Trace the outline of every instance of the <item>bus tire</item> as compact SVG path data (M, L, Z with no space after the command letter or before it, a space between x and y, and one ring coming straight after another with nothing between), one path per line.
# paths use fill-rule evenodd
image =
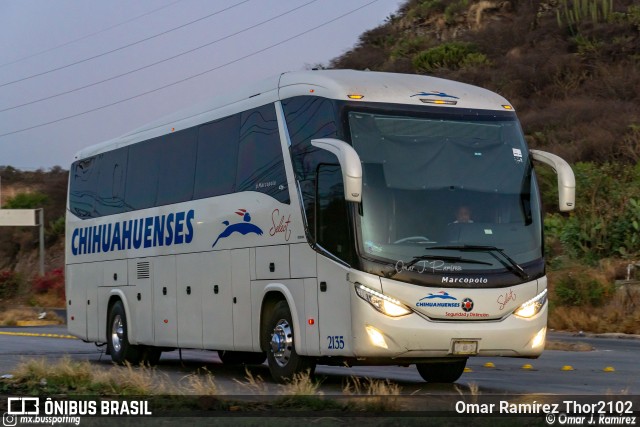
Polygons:
M264 326L264 338L263 348L267 349L267 358L269 369L274 380L279 383L284 383L294 378L295 374L307 372L311 376L314 372L316 363L315 359L298 355L295 349L294 340L294 331L291 313L288 305L286 301L280 301L275 306L273 310L267 314Z
M127 362L135 365L140 363L142 356L142 350L137 346L131 345L128 340L128 325L125 311L122 302L118 300L112 306L109 312L108 320L107 341L107 346L114 363L123 364Z
M220 360L226 365L239 365L243 364L248 365L259 365L265 362L267 357L265 352L254 352L232 351L227 351L219 350L218 353Z
M467 359L456 360L451 362L439 363L420 363L416 364L417 369L422 378L426 381L432 383L452 383L458 380L464 371L466 365Z

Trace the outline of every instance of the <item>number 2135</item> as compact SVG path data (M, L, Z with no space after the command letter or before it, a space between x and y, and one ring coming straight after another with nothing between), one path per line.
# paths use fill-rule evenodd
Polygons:
M344 349L345 345L343 336L327 336L328 344L328 349Z

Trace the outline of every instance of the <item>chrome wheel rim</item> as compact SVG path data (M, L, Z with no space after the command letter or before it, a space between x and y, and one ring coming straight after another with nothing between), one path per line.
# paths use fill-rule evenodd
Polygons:
M280 319L277 323L271 335L270 346L271 344L271 352L278 366L283 367L287 365L290 359L293 346L293 334L292 329L288 321L284 319Z
M122 347L122 343L124 338L124 331L122 318L120 315L116 315L113 320L112 327L111 340L113 348L115 352L120 352Z

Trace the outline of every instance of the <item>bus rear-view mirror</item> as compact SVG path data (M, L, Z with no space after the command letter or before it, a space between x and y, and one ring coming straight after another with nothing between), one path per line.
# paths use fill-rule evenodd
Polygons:
M333 153L337 157L342 171L344 185L345 199L348 201L360 203L362 191L362 167L360 159L354 148L345 142L338 139L328 138L310 140L313 146Z
M574 174L569 164L557 155L543 151L537 150L530 150L534 160L541 162L553 168L557 175L558 179L559 211L566 212L573 210L575 207L575 179Z

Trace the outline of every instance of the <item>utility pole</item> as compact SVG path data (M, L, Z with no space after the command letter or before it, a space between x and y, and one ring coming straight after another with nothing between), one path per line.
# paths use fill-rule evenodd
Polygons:
M44 276L45 269L44 262L45 255L44 234L44 208L38 209L39 227L39 270L40 276Z

